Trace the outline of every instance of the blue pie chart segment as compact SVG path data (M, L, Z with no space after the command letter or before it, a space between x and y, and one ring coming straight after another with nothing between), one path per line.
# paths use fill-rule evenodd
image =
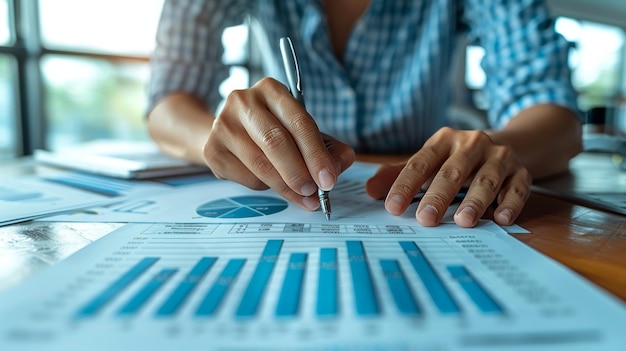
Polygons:
M223 198L206 203L198 207L196 211L200 216L212 218L244 218L264 216L276 213L282 211L288 207L288 203L284 199L266 196L236 196L238 197Z

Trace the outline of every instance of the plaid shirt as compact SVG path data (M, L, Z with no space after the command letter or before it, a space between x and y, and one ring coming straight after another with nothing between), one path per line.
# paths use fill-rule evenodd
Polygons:
M278 42L281 36L290 36L299 55L307 109L316 120L321 130L353 146L359 152L407 153L416 151L436 131L447 123L447 109L451 101L450 68L459 33L465 32L470 40L482 46L487 53L481 64L487 75L485 90L489 103L488 118L492 127L499 128L523 109L539 103L554 103L576 110L576 94L571 85L569 69L567 65L568 43L554 31L553 22L543 2L532 0L372 0L368 9L356 24L348 40L342 61L337 60L329 40L323 9L323 0L166 0L157 36L157 46L153 55L149 109L160 99L173 92L189 92L204 100L210 109L215 110L222 98L218 91L218 84L228 76L229 68L222 63L223 48L221 38L224 27L241 24L247 14L262 23L268 42L273 45L268 62L282 70ZM278 75L277 79L285 82L284 76Z

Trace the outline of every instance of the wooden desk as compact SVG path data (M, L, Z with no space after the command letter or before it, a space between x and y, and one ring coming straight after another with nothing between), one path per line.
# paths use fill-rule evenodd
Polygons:
M516 238L568 267L619 298L626 302L626 217L619 215L574 204L570 202L539 194L533 193L517 223L532 232L529 234L517 234ZM119 223L68 223L46 222L26 222L10 226L0 227L0 291L17 284L43 268L61 260L100 237L123 225ZM21 162L11 166L3 166L1 171L2 175L11 174L27 174L34 171L31 163ZM382 161L379 156L364 156L359 159L366 161ZM403 157L397 157L391 161L399 161Z

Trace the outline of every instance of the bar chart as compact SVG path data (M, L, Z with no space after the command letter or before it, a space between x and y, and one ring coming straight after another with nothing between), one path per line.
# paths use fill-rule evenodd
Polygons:
M410 316L420 316L419 302L412 291L410 284L397 259L388 258L372 262L368 260L361 240L345 241L349 271L344 274L350 275L353 288L349 293L354 296L356 312L359 316L381 315L382 307L371 271L374 265L379 264L396 309L400 312ZM307 267L307 252L289 253L275 311L276 316L297 316L301 302L305 270L317 269L319 278L317 284L318 294L315 301L316 316L339 316L338 263L337 248L323 246L319 250L320 262L317 267ZM278 259L283 240L269 240L264 247L233 315L234 318L254 317L258 312L263 296ZM439 313L452 315L461 313L461 309L439 275L428 261L416 243L411 241L400 241L396 243L401 247L414 270L428 291L429 298L435 305ZM162 258L158 257L144 257L78 310L77 317L94 317L150 270ZM154 313L158 317L174 316L220 257L201 257L180 281ZM213 316L229 293L230 286L234 283L246 262L246 258L230 258L204 296L202 302L194 311L195 316ZM499 302L469 273L465 266L449 265L448 269L452 278L482 313L505 313ZM116 313L127 316L137 312L171 279L179 272L180 268L163 268L156 271Z
M23 318L11 323L11 329L0 328L0 345L36 345L43 335L61 348L75 343L77 337L93 342L104 349L121 345L142 345L158 349L182 343L197 350L197 342L210 340L212 346L273 349L276 345L290 349L304 343L314 349L362 347L411 349L415 347L461 349L468 347L528 347L546 344L562 343L571 349L604 340L604 329L589 321L596 321L590 313L600 313L616 321L623 317L606 315L612 304L587 308L577 303L579 296L568 296L567 289L577 288L576 277L549 262L532 260L533 254L511 238L497 233L496 226L460 231L452 225L442 225L440 229L426 231L419 226L357 224L257 223L224 224L130 224L111 234L57 268L36 285L46 284L50 296L34 303L24 294ZM539 275L523 268L527 264L543 266ZM552 284L556 276L561 285Z

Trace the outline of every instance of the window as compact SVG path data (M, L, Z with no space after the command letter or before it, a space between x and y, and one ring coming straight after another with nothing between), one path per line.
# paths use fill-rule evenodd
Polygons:
M625 36L624 31L620 28L587 21L581 21L563 17L558 17L555 24L557 31L573 44L570 53L569 63L572 70L572 82L579 94L578 107L584 111L594 106L603 105L614 105L624 93L621 89L622 70L626 63L624 56L624 48ZM480 65L480 61L484 55L484 49L474 46L468 46L466 54L466 72L465 79L467 88L478 91L477 96L480 97L480 92L485 82L485 75ZM479 103L479 107L483 108L486 106Z
M154 40L163 0L112 0L102 1L64 0L39 0L39 8L42 46L53 52L43 57L40 64L43 84L43 102L47 118L46 147L53 149L70 144L97 138L148 139L144 123L146 97L146 85L149 78L149 72L147 60L154 46ZM99 56L72 55L72 53L93 53ZM54 51L65 51L61 55ZM77 14L69 17L68 13Z
M164 0L107 0L103 1L65 0L39 0L39 12L42 41L43 47L67 50L148 57L154 46L154 39L162 6Z
M11 39L11 30L9 25L9 21L10 17L9 14L9 10L7 0L0 0L0 45L6 45L10 43Z
M36 148L52 149L95 138L146 139L145 118L149 72L148 61L155 44L155 36L164 0L0 0L0 160L31 153ZM220 92L225 95L231 90L245 87L250 83L247 66L248 54L248 31L246 25L229 28L224 34L225 53L224 62L231 65L231 77L220 86Z
M148 80L149 71L146 63L141 63L59 55L47 55L41 63L44 92L44 104L47 116L47 146L53 149L87 140L102 138L111 138L137 140L147 139L148 135L145 131L144 118L146 98L145 93L145 86Z
M592 107L602 105L612 105L615 99L620 93L621 70L624 63L623 51L625 35L622 29L615 27L591 22L574 20L560 17L556 22L556 29L569 41L575 45L570 54L570 65L573 70L572 80L574 87L580 92L579 107L583 110L587 110Z
M15 64L14 59L11 55L3 54L0 50L0 160L3 160L15 157L18 153L18 141L16 137L17 127L17 117L16 94L15 89L17 80L15 76ZM13 39L12 31L10 25L9 5L7 0L0 0L0 47L8 45L12 43Z
M17 112L15 86L16 79L13 73L15 72L15 63L12 57L8 55L4 55L0 54L0 160L12 158L17 155L18 145L18 141L16 137L17 125Z

